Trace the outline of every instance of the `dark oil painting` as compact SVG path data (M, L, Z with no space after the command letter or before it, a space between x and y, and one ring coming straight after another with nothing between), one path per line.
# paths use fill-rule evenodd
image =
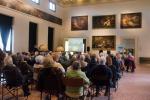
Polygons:
M88 16L73 16L71 19L71 29L72 31L81 30L88 30Z
M92 48L95 49L108 50L115 50L116 48L116 36L92 36Z
M101 16L93 16L92 19L92 25L93 29L102 28L115 28L116 26L116 22L115 15L105 15Z
M120 27L123 28L141 28L142 21L142 17L141 19L142 15L139 11L139 13L131 13L121 14L121 23Z

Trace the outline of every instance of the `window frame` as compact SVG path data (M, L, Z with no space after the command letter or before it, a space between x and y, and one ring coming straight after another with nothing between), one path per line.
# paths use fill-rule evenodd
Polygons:
M40 4L40 0L38 0L38 3L34 0L30 0L34 3L39 4Z
M48 5L49 10L54 11L52 12L56 12L56 4L54 2L50 1L49 2L49 7ZM54 9L50 9L50 4L51 2L52 6L53 4L55 9L53 10Z

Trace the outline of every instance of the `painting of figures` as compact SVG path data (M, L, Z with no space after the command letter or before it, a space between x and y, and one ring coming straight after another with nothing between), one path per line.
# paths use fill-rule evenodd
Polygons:
M141 13L128 13L126 14L122 14L121 17L121 23L120 27L123 28L141 28L142 18L140 17L142 17Z
M116 26L115 15L104 15L102 16L93 16L92 19L92 25L93 29L102 28L115 28Z

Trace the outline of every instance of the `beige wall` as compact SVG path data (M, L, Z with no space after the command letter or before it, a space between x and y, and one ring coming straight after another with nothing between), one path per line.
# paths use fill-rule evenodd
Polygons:
M124 38L129 39L127 38L134 39L135 39L136 57L150 57L150 44L149 46L150 38L150 27L149 29L150 23L150 15L149 10L150 12L150 5L149 7L150 1L150 0L136 0L134 1L124 2L104 4L95 5L91 6L75 7L66 8L65 11L67 13L64 20L65 22L64 29L65 27L64 33L64 37L85 37L89 40L87 43L87 45L91 47L92 43L92 36L107 35L116 35L117 37L117 43L115 44L119 45L121 43L121 39L119 38ZM135 12L142 12L142 28L132 29L120 29L120 17L121 13L133 13ZM117 25L115 29L92 29L92 16L99 15L112 15L110 14L114 14L116 15L116 19ZM71 31L71 16L81 16L84 15L88 15L89 29L86 31Z
M30 21L34 22L38 24L38 34L37 41L38 45L45 43L47 44L48 40L48 27L50 27L54 28L54 49L60 43L59 40L61 40L62 26L62 25L55 24L36 17L19 12L2 6L0 6L0 13L8 15L14 17L13 28L13 52L28 51L29 33L29 23ZM59 13L64 9L60 8L57 8L57 11L55 13L51 11L48 9L47 10L44 8L48 8L48 5L46 6L48 0L43 0L46 1L45 3L41 1L41 5L38 5L32 2L30 1L32 0L22 0L25 2L29 4L30 4L30 6L40 9L43 5L43 9L40 10L42 10L58 17L61 18L63 17L63 13Z
M14 36L13 40L14 42L13 51L15 52L22 51L26 51L28 50L28 46L29 22L32 21L36 23L38 23L38 45L42 44L43 43L47 43L48 27L52 27L55 29L54 36L54 48L59 45L62 45L63 43L64 38L73 37L80 37L87 38L87 46L91 47L92 43L92 36L103 35L116 35L117 37L117 45L121 44L123 38L127 38L135 39L136 56L139 57L150 57L150 52L149 54L150 48L150 44L149 46L150 38L150 33L149 35L150 30L149 25L150 27L150 8L149 3L150 5L150 0L138 0L126 2L104 4L98 5L88 6L76 7L62 8L58 6L57 7L57 11L53 12L48 9L48 0L41 0L40 5L38 5L34 3L30 0L21 0L29 4L33 7L40 9L46 12L61 18L63 19L63 26L58 25L29 15L19 12L0 6L0 13L12 16L14 17L14 22L13 26L14 32ZM120 29L120 14L123 13L131 13L133 12L142 12L142 28L134 29ZM110 14L114 14L116 15L116 19L117 25L115 29L92 29L92 16L99 15L112 15ZM88 15L89 27L90 28L86 31L71 31L71 16L81 16L84 15Z

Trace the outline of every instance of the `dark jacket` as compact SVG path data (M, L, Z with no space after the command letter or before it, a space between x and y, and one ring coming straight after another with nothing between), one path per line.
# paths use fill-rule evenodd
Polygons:
M54 67L49 67L47 68L43 68L40 72L38 76L37 89L40 91L45 91L50 92L50 90L53 90L59 92L65 91L64 90L62 79L63 75L62 71L58 68Z
M97 62L95 61L91 61L87 66L86 72L86 76L89 78L91 77L91 73L93 70L93 68L94 70L97 65Z
M112 81L114 81L114 82L118 79L117 75L117 71L116 66L112 65L109 65L111 66L107 66L111 69L112 73Z
M109 85L112 83L110 83L113 76L112 77L112 72L110 68L109 68L105 65L99 65L95 67L91 73L91 79L92 83L96 84L97 85L105 85L103 84L107 85L105 84Z
M6 80L7 85L11 87L15 86L19 86L23 84L23 77L20 70L14 65L6 65L6 67L5 65L3 69L4 77Z
M33 74L33 68L25 61L21 61L19 62L17 67L20 69L22 74L25 75Z

